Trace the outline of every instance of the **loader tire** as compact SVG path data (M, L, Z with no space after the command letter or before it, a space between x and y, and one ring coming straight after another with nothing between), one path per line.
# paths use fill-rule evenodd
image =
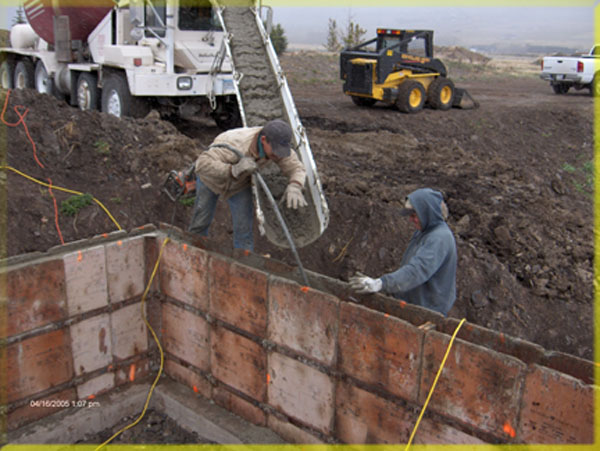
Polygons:
M2 89L12 89L14 85L13 86L14 76L14 62L8 59L1 63L0 68L0 83Z
M408 80L401 84L398 89L398 96L396 102L396 106L401 112L413 114L422 110L425 103L426 97L425 89L421 83L412 80Z
M34 67L32 61L27 58L18 61L15 67L14 76L14 80L13 85L15 89L31 89L35 87L34 80Z
M377 101L377 99L370 98L357 96L351 96L351 98L354 104L361 107L370 107L374 105Z
M149 111L149 105L145 99L137 98L131 95L125 76L120 74L110 74L104 84L102 91L101 106L102 112L108 113L117 117L123 117L127 116L139 118L145 116Z
M454 83L450 79L443 77L438 77L429 86L427 94L427 100L430 107L434 109L444 110L449 110L453 106L455 94L455 90Z

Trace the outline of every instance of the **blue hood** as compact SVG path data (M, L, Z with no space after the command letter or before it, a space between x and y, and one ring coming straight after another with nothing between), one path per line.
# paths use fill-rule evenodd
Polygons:
M422 228L422 232L426 231L430 228L445 222L441 210L441 204L443 200L441 193L430 188L423 188L415 191L408 195L408 198L420 221Z

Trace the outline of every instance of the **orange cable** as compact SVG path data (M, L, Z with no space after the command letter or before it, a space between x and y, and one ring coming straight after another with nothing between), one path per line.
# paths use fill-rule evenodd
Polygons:
M63 244L64 246L65 242L59 225L58 216L58 210L57 201L52 190L52 180L48 177L49 186L48 190L52 198L55 214L55 225L62 245Z
M21 105L15 105L13 109L19 118L19 121L12 123L8 123L5 118L5 115L11 90L8 90L1 116L1 119L4 124L10 127L15 127L22 123L26 135L31 143L33 151L33 155L36 162L43 170L45 167L39 159L37 155L37 147L30 133L26 123L25 118L30 109L28 109ZM52 189L52 180L48 178L49 185L48 190L51 197L52 197L55 217L55 225L61 244L65 245L65 242L59 224L59 214L57 202Z
M17 114L20 118L19 122L13 123L8 123L4 118L8 103L8 98L9 100L11 90L9 89L6 96L4 106L1 115L1 119L4 124L10 127L15 127L19 125L22 121L24 117L27 114L28 110L27 108L22 116L18 111L18 107L20 106L15 106L14 109Z

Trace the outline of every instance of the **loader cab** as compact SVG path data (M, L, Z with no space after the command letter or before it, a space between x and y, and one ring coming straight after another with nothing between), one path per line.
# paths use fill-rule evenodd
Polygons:
M393 52L415 56L433 58L433 31L429 30L409 30L387 29L379 28L377 31L377 52L389 50Z

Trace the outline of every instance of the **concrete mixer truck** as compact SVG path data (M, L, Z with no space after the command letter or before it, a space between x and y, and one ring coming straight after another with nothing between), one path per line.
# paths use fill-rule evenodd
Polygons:
M0 49L0 78L3 89L34 88L41 93L48 93L64 99L83 110L97 109L118 116L142 116L152 108L167 113L187 117L205 114L212 116L219 127L226 129L241 124L231 65L224 42L225 35L210 0L25 0L23 4L28 23L14 25L10 33L10 47Z

